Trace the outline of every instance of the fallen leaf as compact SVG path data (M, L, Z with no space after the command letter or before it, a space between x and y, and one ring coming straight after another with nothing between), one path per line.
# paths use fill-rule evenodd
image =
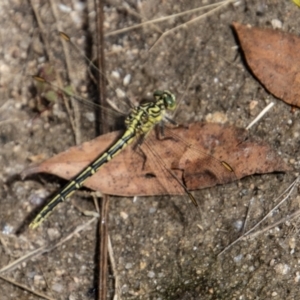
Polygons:
M299 7L300 7L300 0L291 0Z
M236 31L247 62L253 73L269 92L289 104L300 107L300 39L298 36L277 30L269 29L263 29L255 27L251 27L237 23L233 23L233 26Z
M286 171L290 169L279 156L265 143L251 137L247 138L247 131L236 127L210 123L193 123L186 127L179 127L172 129L168 129L164 139L158 140L154 131L150 133L145 142L140 147L128 147L106 164L95 174L85 182L85 186L105 194L126 196L175 194L183 194L183 190L167 169L171 169L178 179L183 181L189 190L195 190L229 182L256 173L268 173L276 171ZM120 137L121 132L112 132L85 143L79 146L73 147L35 166L30 167L21 174L25 177L31 174L43 172L53 174L69 180L77 174L101 153L102 153ZM235 172L232 172L221 162L226 162Z

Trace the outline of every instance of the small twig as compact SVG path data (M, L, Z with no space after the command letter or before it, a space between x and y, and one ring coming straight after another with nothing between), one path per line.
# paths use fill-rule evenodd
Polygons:
M99 274L98 289L98 300L105 300L107 297L107 286L108 278L107 280L108 268L108 222L109 200L109 196L104 195L101 202L101 216L100 220L98 224L99 252L99 261L98 270ZM106 107L106 91L105 68L104 43L104 25L103 27L104 20L103 5L104 5L103 1L99 0L95 0L96 19L97 23L96 25L97 39L97 56L99 65L98 90L99 96L99 100L101 107ZM109 130L107 122L105 122L106 118L105 111L101 109L100 115L100 119L102 126L100 133L107 133Z
M241 240L245 239L252 232L270 216L273 212L275 210L288 199L295 187L299 182L300 181L300 177L297 177L291 185L282 193L275 199L275 203L277 201L287 193L287 195L276 205L255 225L249 230L226 247L217 255L219 256L221 255L234 245Z
M9 120L0 121L0 126L6 125L12 123L20 123L21 120L19 119L7 119Z
M243 238L246 239L252 239L257 236L269 230L274 227L279 225L287 221L287 220L291 220L295 218L300 215L300 210L297 210L297 211L293 213L290 215L286 216L278 221L258 231L248 235Z
M21 257L14 261L4 267L0 269L0 274L5 272L14 270L17 267L22 263L27 261L32 258L34 258L46 252L47 252L46 247L47 246L43 246L30 252Z
M188 25L205 18L219 10L227 5L236 1L238 0L225 0L227 1L223 1L209 5L198 8L199 10L203 10L209 8L217 6L217 7L193 19L183 24L177 26L163 33L154 44L149 51L153 50L154 47L165 37L174 31L175 31L183 27L188 27Z
M110 235L108 235L108 250L110 262L114 278L114 283L115 293L113 299L114 300L119 300L121 299L120 292L121 288L120 287L120 282L119 277L117 273L116 267L116 263L114 257L113 249L112 247Z
M272 102L268 104L258 115L246 128L246 130L248 130L263 117L275 104L276 103Z
M249 218L251 207L254 200L254 198L253 198L251 199L250 199L248 207L246 216L243 226L242 232L244 235L247 226L247 222Z
M100 217L100 210L98 198L96 194L98 192L93 192L92 195L96 211Z
M142 15L131 9L130 8L127 4L125 8L128 13L129 14L133 15L135 17L140 19L141 21L142 19L143 24L146 22L151 22L151 20L147 20L147 18L144 18L146 17ZM163 33L161 29L158 26L153 23L149 24L151 25L154 30L155 30L160 34L162 34ZM108 34L110 34L109 32ZM128 27L127 28L128 30Z
M47 32L42 21L36 8L32 0L30 0L31 5L33 12L35 18L39 28L41 38L44 44L45 54L50 62L54 62L55 60L52 54L48 49L51 49L48 40L45 36L45 32ZM69 103L66 98L67 97L63 96L64 104L68 114L71 126L73 130L75 138L75 143L78 144L81 139L80 134L76 128L78 127L77 124L76 120L73 119L72 114L72 110ZM63 82L59 73L55 67L55 76L57 83L57 85L61 88L59 89L63 89ZM58 23L58 15L55 2L54 4L53 1L54 0L50 0L51 8L52 6L52 11L57 23L56 24ZM70 64L68 62L68 57L66 49L64 45L63 46L64 51L66 58L67 69ZM77 103L72 103L72 105L75 105L74 108L75 107ZM68 77L70 73L68 69L68 71ZM57 27L60 28L59 24ZM77 101L72 101L75 102ZM75 111L74 114L76 113Z
M246 231L246 235L247 235L260 225L263 222L274 212L274 210L278 209L289 197L300 180L300 177L297 177L295 181L278 197L275 200L275 202L281 198L286 193L288 194L274 207L269 211L265 217L247 232Z
M1 269L0 270L0 274L14 269L20 265L20 264L29 260L30 259L35 258L43 254L51 251L59 246L63 244L70 239L76 234L88 227L89 225L98 219L98 217L95 217L85 223L76 227L75 230L68 235L64 238L62 239L54 245L47 248L47 246L43 246L28 253L16 260Z
M45 299L51 300L55 300L55 299L39 292L33 290L24 285L17 282L9 278L5 277L4 277L0 275L0 279L1 279L10 283L30 293L37 296L42 298Z
M108 263L108 219L109 203L109 199L107 195L104 195L101 202L101 217L99 223L99 228L100 248L99 271L99 282L98 299L101 300L105 300L107 297L107 285Z
M74 132L76 145L81 144L82 142L81 132L80 127L80 110L78 101L77 101L71 97L72 109L71 109L67 100L65 100L65 105L67 109L71 122L73 129ZM60 39L63 49L67 69L67 73L70 81L72 82L72 76L71 65L72 65L69 53L65 42L61 39ZM51 9L54 17L56 21L55 23L58 31L60 32L63 31L59 20L60 20L59 15L57 9L57 5L58 4L54 3L54 0L50 0ZM74 118L73 120L72 116L71 111L73 112Z
M74 236L85 229L91 224L100 218L98 217L94 217L85 223L76 227L75 230L68 235L53 246L45 250L47 251L44 252L49 252L53 250L63 244L69 240Z
M171 15L147 21L125 28L109 32L104 36L108 37L106 36L116 35L122 33L151 24L157 23L169 20L169 19L173 19L181 16L194 13L217 6L218 7L223 4L228 4L226 3L237 1L235 0L225 0L227 1L223 1L216 3L200 7L186 11ZM174 28L176 28L177 28L184 25L184 24L181 25ZM195 20L194 18L192 21ZM167 32L163 33L164 34Z
M12 255L11 251L8 246L5 240L2 236L2 233L0 233L0 243L1 243L3 247L5 252L9 255L11 256Z
M54 62L55 61L52 54L49 50L50 49L50 45L47 38L44 37L46 31L44 25L32 0L29 0L32 2L30 2L34 16L38 25L40 33L40 36L44 44L44 51L46 56L50 62ZM75 135L75 141L77 145L76 129L76 125L72 117L72 110L68 102L64 96L63 98L65 107L67 111L69 118L71 126ZM62 89L63 85L62 80L60 74L56 71L56 67L55 70L55 77L58 83L58 86ZM51 0L52 7L54 7L54 13L56 10L55 4L53 4ZM53 16L56 17L57 19L57 16Z

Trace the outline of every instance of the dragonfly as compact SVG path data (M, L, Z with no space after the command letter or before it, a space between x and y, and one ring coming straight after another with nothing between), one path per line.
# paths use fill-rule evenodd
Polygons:
M75 191L81 188L86 180L97 172L102 167L110 161L129 145L138 140L142 142L146 139L150 132L158 125L163 129L166 122L177 124L167 116L168 113L176 110L178 106L176 102L176 96L167 90L156 90L153 94L153 101L149 101L141 104L131 109L131 111L125 119L124 123L126 129L122 136L107 150L101 154L75 177L64 186L37 215L29 225L30 229L35 229L50 215L57 205L69 198ZM166 170L172 175L195 206L198 206L197 201L182 181L177 178L175 174L173 174L171 170ZM234 173L233 169L228 163L214 159L218 163L222 165L225 171ZM37 76L33 76L36 81L49 83L44 78ZM70 38L66 34L61 32L60 35L66 41L71 42ZM61 91L67 94L67 92Z
M174 95L170 92L166 90L164 91L158 90L153 93L154 101L150 102L144 103L132 109L132 110L125 120L126 129L122 137L105 152L98 157L78 175L72 180L58 193L52 199L41 211L30 224L29 227L33 229L39 226L42 221L50 214L57 205L73 194L76 190L80 189L86 180L112 159L126 147L139 137L145 138L156 125L161 123L169 119L165 118L167 111L173 111L176 107L176 100ZM197 202L187 188L182 183L182 186L195 205L197 205Z

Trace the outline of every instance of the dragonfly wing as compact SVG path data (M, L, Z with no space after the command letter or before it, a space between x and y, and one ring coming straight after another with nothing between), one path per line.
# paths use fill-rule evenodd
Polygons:
M209 131L205 129L206 125L199 123L197 127L192 125L187 129L167 131L167 135L171 136L174 144L171 151L178 153L179 159L174 161L172 165L172 169L180 169L183 173L182 177L183 181L189 190L195 190L231 182L238 179L235 172L236 163L233 159L232 150L224 146L229 144L224 140L226 129L220 130L220 125L215 124L215 131L213 125L207 126L210 130ZM237 144L239 142L234 140L233 144ZM201 134L198 133L200 129ZM178 131L179 135L176 134Z
M176 154L172 155L172 148L169 143L162 143L159 147L159 143L156 143L156 147L152 147L151 139L156 138L151 134L151 138L147 139L143 144L141 148L146 157L145 170L145 184L150 184L155 185L152 190L161 190L161 195L181 195L185 193L184 183L182 179L183 173L180 169L174 170L171 167L176 159ZM171 153L166 153L162 153L162 151Z

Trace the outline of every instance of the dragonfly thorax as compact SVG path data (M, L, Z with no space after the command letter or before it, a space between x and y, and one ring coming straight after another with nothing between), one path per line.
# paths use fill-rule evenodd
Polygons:
M176 106L176 101L174 95L168 91L162 91L158 90L153 93L154 101L144 103L133 109L126 119L125 122L127 129L131 128L131 130L136 132L137 135L147 135L151 131L153 127L161 122L164 118L167 110L174 110Z

